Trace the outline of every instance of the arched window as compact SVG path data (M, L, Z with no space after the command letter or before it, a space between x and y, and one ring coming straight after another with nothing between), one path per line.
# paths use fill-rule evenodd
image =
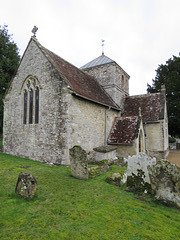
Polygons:
M29 76L25 81L22 89L24 94L23 111L23 123L26 124L38 124L39 122L39 85L38 81L35 77L31 76Z

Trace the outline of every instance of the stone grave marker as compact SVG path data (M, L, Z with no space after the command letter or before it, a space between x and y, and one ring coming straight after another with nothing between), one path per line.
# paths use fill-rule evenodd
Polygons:
M88 179L88 166L87 155L85 151L79 146L74 146L74 147L70 149L70 153L71 171L71 175L76 178L86 180Z
M37 183L37 182L34 176L30 175L31 174L24 172L26 173L21 172L19 175L16 186L15 191L15 193L16 195L26 199L29 200L33 199L34 196L36 191Z

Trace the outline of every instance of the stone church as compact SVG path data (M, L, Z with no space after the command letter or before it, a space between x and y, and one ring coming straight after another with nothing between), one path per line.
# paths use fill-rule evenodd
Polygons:
M5 96L4 101L3 152L10 154L23 157L43 162L47 162L59 165L70 165L69 153L69 149L75 145L79 145L86 150L89 158L101 158L114 155L125 157L136 154L142 151L159 158L165 157L168 153L168 122L167 117L165 88L163 87L161 92L157 93L134 96L129 96L129 75L114 61L103 54L85 65L79 69L44 47L39 43L34 35L30 40L22 58L16 73Z

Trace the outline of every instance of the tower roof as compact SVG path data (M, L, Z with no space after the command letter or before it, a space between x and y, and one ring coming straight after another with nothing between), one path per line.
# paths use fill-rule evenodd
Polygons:
M103 54L102 55L93 60L79 68L81 69L85 69L90 68L101 65L109 63L111 63L116 62Z

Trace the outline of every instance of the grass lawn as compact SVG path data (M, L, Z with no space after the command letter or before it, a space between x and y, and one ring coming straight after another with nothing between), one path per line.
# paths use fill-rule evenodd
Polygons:
M145 240L163 240L180 239L180 210L163 205L150 198L140 196L129 193L122 188L107 184L105 178L115 172L121 171L123 169L117 166L112 166L112 170L95 178L85 181L76 179L70 176L70 167L54 166L50 166L42 163L5 154L0 153L0 239L59 239L65 240L98 239L103 240L107 239L114 240L120 239ZM15 188L18 176L21 171L25 171L30 173L36 178L38 185L37 191L34 199L30 202L15 196ZM31 166L23 170L24 166Z

